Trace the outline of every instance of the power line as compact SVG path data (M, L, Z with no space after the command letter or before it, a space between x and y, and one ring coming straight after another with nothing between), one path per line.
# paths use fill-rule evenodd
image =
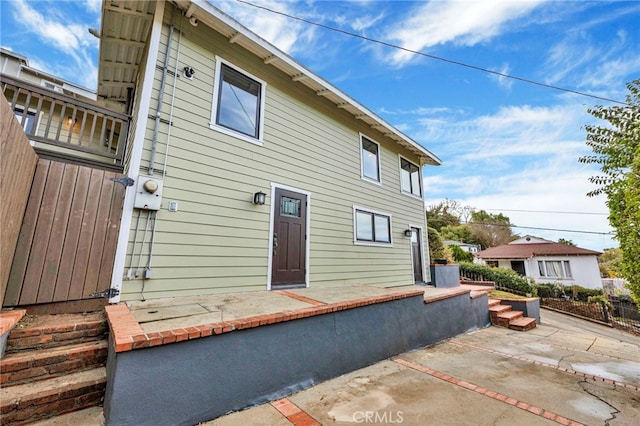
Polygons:
M608 213L584 212L560 211L531 210L507 209L482 209L488 211L495 211L518 212L540 213L561 214L585 215L594 215L607 216Z
M537 81L500 72L462 62L453 60L414 50L401 46L375 39L309 20L271 9L264 6L254 4L245 0L235 0L238 2L272 13L332 31L367 41L432 59L480 71L530 84L591 98L623 105L630 106L627 102L620 101L587 93L575 90L544 83Z
M542 230L562 232L579 233L588 234L592 234L605 236L610 235L615 235L614 233L610 232L585 231L579 230L573 230L554 228L535 227L527 226L521 226L513 224L501 224L486 222L466 222L467 225L477 224L480 225L489 225L502 227L517 228L527 229Z

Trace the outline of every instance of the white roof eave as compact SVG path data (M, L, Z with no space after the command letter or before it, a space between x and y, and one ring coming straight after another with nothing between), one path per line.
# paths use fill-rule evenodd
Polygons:
M216 7L204 0L177 0L176 2L179 6L188 11L188 17L193 16L216 29L215 23L210 20L217 21L231 30L233 41L256 54L260 51L264 52L263 62L272 65L289 75L292 79L316 91L318 95L326 97L338 107L344 109L355 117L364 121L372 127L411 151L420 157L421 165L439 165L443 163L438 157L384 120L325 80L318 76L296 61L287 54L254 33Z

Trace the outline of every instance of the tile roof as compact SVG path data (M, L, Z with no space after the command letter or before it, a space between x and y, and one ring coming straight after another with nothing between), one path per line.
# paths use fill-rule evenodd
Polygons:
M484 259L489 259L530 258L534 256L569 255L599 255L602 253L591 250L559 243L550 242L548 243L509 244L490 248L479 252L477 256Z

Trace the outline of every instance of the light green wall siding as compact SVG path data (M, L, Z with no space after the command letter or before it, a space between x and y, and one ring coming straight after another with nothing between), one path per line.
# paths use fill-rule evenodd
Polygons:
M267 285L271 196L263 207L251 204L252 194L260 190L270 194L272 182L311 192L310 225L310 287L352 284L407 285L413 283L410 242L402 233L409 224L424 226L424 206L421 200L401 194L398 153L417 163L416 158L364 124L325 100L202 24L195 28L176 16L176 27L182 27L183 33L175 32L169 64L173 72L179 47L178 70L189 64L196 72L192 81L167 75L162 118L173 122L170 137L167 123L159 126L156 169L162 171L169 142L162 208L158 213L151 265L152 278L144 284L144 298L151 298L229 292L264 290ZM263 147L213 130L210 126L216 54L267 83ZM392 247L353 245L353 204L392 214ZM360 176L360 132L380 143L382 186L363 181ZM142 283L138 278L123 281L123 300L140 298ZM139 240L133 253L135 233L132 228L126 265L138 263ZM149 119L142 165L147 167L150 155L153 120ZM151 115L155 112L161 76L159 69L156 74ZM162 64L169 30L165 25L158 64ZM140 240L148 213L142 211L138 234ZM167 211L168 200L178 201L179 212ZM143 250L142 265L146 262L147 243ZM134 212L132 224L136 225L138 212ZM165 16L168 23L171 13L168 9ZM139 126L145 117L138 117Z

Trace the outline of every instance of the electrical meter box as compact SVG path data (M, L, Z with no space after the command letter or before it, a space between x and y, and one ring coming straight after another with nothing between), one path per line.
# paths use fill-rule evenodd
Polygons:
M139 175L136 184L136 194L134 204L134 208L148 210L152 210L156 211L160 209L162 201L163 179L152 176Z

